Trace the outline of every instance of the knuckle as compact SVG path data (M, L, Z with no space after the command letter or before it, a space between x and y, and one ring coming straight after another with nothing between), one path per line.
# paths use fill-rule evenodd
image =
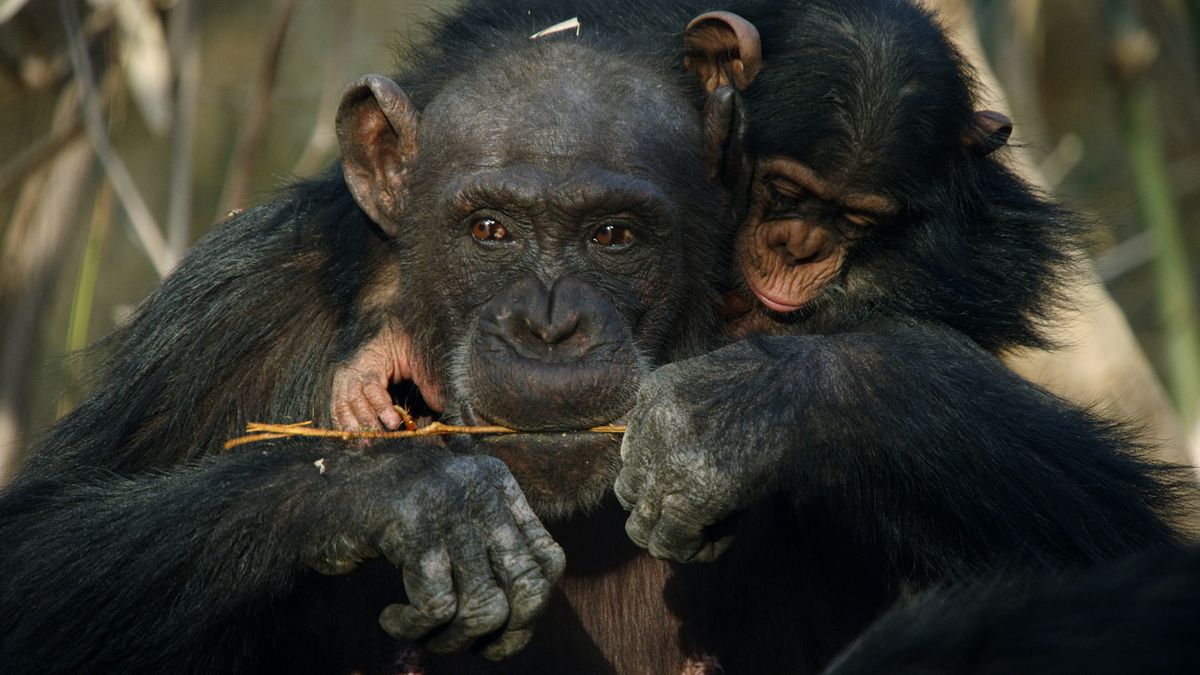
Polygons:
M519 618L518 625L522 625L532 619L550 598L553 588L550 582L544 578L536 568L531 568L519 581L514 582L510 602L512 612L515 618Z
M446 623L453 619L458 609L458 599L453 592L448 590L437 592L414 607L423 617L436 624Z
M551 542L551 544L542 554L544 558L543 568L543 572L547 580L551 583L555 583L564 575L566 568L566 555L562 548L555 543Z
M507 598L498 586L491 582L483 584L467 597L458 614L457 620L466 636L476 637L493 631L504 625L509 616L509 604Z
M626 467L622 469L614 483L614 492L623 508L630 510L637 501L637 494L633 487L635 480L634 473L634 469Z
M646 549L648 542L648 529L640 517L635 513L626 520L625 528L627 536L637 545Z

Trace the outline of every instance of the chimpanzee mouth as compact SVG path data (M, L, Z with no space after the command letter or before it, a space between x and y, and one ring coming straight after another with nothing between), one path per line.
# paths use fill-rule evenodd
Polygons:
M620 433L595 430L596 425L580 426L565 425L562 429L537 428L504 433L473 435L454 435L447 445L454 452L491 455L503 461L512 473L535 512L542 518L554 520L596 507L611 488L621 465L619 452L622 438ZM489 419L469 403L457 408L462 424L469 426L510 426ZM611 425L624 425L632 408L631 399L629 406L613 419Z

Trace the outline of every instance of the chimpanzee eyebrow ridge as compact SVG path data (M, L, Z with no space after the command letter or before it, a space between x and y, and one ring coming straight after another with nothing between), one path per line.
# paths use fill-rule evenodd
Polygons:
M489 169L461 176L452 181L446 191L447 201L464 215L481 208L510 208L517 211L533 208L557 209L572 216L600 213L613 214L627 212L652 221L668 223L673 221L672 202L655 183L629 175L598 169L574 175L564 180L549 175L542 171L520 167L508 167L501 169Z
M894 200L887 196L851 190L847 191L824 179L812 168L800 161L788 156L776 155L764 159L761 165L761 173L766 179L774 176L782 178L799 186L825 201L835 203L852 210L881 216L894 215L899 209L899 205Z

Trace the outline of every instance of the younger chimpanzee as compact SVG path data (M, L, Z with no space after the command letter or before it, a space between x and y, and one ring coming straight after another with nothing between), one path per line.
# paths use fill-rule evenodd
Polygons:
M631 512L627 533L654 555L682 561L715 559L732 541L725 520L767 499L782 495L804 518L831 517L844 552L872 550L885 596L987 569L1026 570L1083 564L1170 542L1174 535L1154 513L1170 505L1171 492L1151 476L1160 473L1126 453L1132 442L1120 428L1073 407L1006 371L994 355L1008 348L1044 345L1041 324L1049 317L1078 226L1040 198L990 154L1006 137L1003 119L975 112L971 76L928 13L907 2L810 0L768 10L749 2L742 17L717 17L704 24L706 33L722 35L724 61L706 80L711 91L733 85L746 118L743 136L733 139L748 157L730 183L749 183L748 205L734 253L749 311L734 322L733 333L755 337L657 371L644 381L622 445L624 466L615 491ZM757 59L761 47L762 73L751 82L737 80L741 52ZM763 42L746 45L747 23L756 26ZM852 561L823 551L832 567Z

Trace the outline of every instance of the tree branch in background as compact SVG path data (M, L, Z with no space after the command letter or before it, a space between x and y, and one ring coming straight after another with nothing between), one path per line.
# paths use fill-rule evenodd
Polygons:
M321 95L310 139L292 171L293 175L305 176L318 171L331 155L336 143L336 136L334 132L334 120L343 89L346 85L343 74L346 57L346 46L350 40L350 31L355 4L352 0L347 0L337 5L331 5L334 25L330 53L327 59Z
M177 88L171 153L169 201L167 221L167 236L168 248L176 259L181 258L189 242L194 173L193 168L193 152L201 79L201 58L194 0L180 0L171 12L169 32L170 48L174 63L178 64L176 76Z
M103 115L95 89L90 62L81 33L79 20L72 0L59 0L59 5L69 42L71 63L81 92L84 123L94 152L100 161L129 220L134 238L145 253L160 277L165 276L174 265L175 259L168 249L156 221L130 173L108 138Z
M266 40L257 77L250 91L250 104L246 120L240 130L233 157L223 190L215 220L222 220L229 212L246 206L255 159L264 137L272 106L272 100L278 72L281 54L295 6L295 0L276 0L273 6L271 27Z
M1084 405L1097 405L1116 417L1134 422L1144 429L1147 439L1155 444L1156 455L1165 461L1188 464L1193 462L1182 427L1170 401L1121 310L1096 275L1090 261L1085 261L1085 268L1069 291L1075 308L1054 331L1054 337L1064 348L1051 352L1033 350L1007 356L1006 363L1019 374L1061 396ZM1005 93L984 52L971 6L967 0L924 0L927 5L939 12L959 47L976 68L983 85L984 106L1002 111L1011 110L1010 100L1021 100L1025 113L1014 116L1019 125L1037 113L1037 90L1027 49L1021 51L1022 65L1008 69L1026 72L1014 78L1021 89L1011 99ZM1032 184L1046 186L1045 180L1038 172L1027 148L1017 146L1012 151L1018 168ZM1027 33L1033 30L1029 5L1025 5L1022 24Z
M81 137L62 146L49 164L27 176L7 231L3 256L0 260L0 324L4 331L4 341L0 351L0 486L15 471L23 450L24 424L28 418L31 385L38 358L43 321L62 269L80 198L93 168L92 152ZM68 88L59 98L51 133L52 138L74 125L79 115L80 98L75 88Z
M1109 23L1115 30L1112 44L1114 69L1118 79L1123 128L1132 176L1143 223L1154 244L1155 257L1152 266L1160 317L1164 333L1167 383L1185 423L1195 423L1200 412L1200 331L1185 242L1166 164L1158 96L1147 74L1159 54L1157 42L1138 22L1126 3L1109 1L1104 4Z
M28 176L36 171L59 154L63 148L78 138L85 131L82 119L76 117L69 125L60 131L52 133L30 145L0 169L0 196L21 183Z

